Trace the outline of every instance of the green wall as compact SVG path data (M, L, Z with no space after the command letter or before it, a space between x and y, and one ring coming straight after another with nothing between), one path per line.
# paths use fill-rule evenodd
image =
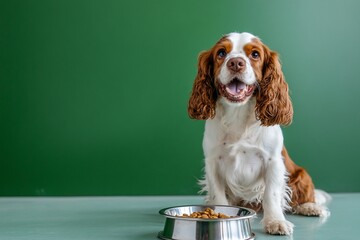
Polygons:
M34 0L30 1L0 1L0 195L119 195L196 194L199 189L195 181L202 176L203 159L201 145L204 122L189 119L187 115L187 103L196 71L197 56L200 51L209 48L224 34L234 31L248 31L260 36L266 44L280 53L286 78L290 86L295 112L293 124L284 129L286 145L295 161L309 170L317 187L332 192L347 192L360 191L359 157L360 113L359 41L360 37L360 2L355 0L335 1L323 0L283 1L216 1L202 0L197 1L141 0L137 1L97 0Z

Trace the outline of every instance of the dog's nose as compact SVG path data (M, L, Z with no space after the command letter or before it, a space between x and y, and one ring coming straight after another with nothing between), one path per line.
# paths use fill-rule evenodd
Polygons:
M246 63L244 59L240 57L236 57L228 60L227 64L227 68L232 71L235 72L240 72L244 71L246 67Z

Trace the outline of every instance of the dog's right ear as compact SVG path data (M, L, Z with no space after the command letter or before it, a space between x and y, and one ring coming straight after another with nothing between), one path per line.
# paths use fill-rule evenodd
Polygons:
M194 82L192 91L188 106L188 113L191 118L200 120L204 120L215 117L215 108L217 96L217 92L214 84L214 64L211 50L200 53L198 64L198 72Z
M256 99L256 104L255 109L256 117L261 121L261 125L266 126L272 126L278 124L284 125L288 125L291 123L293 116L293 108L291 100L289 94L289 88L286 82L282 71L281 66L278 55L276 52L270 50L268 47L264 46L265 57L263 69L263 78L258 82L259 86L259 90Z

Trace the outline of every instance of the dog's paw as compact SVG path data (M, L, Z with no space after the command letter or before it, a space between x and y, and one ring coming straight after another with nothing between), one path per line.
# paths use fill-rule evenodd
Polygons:
M205 204L208 205L229 205L229 203L225 195L224 196L220 194L219 194L215 196L213 196L207 195L205 198Z
M286 220L271 220L267 221L264 221L264 227L266 232L270 234L277 235L290 235L293 233L293 229L294 225L290 222Z
M327 217L331 214L330 213L327 208L317 204L308 202L295 207L293 209L295 214L303 215L308 216L312 216Z

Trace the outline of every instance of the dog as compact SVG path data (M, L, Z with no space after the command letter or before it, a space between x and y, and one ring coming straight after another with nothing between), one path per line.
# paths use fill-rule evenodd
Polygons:
M289 211L296 214L311 216L328 216L329 212L323 204L327 202L330 197L327 193L315 189L311 178L304 168L297 166L291 159L284 145L283 136L280 125L288 125L292 122L293 112L292 104L289 94L289 88L282 71L278 55L275 51L270 50L259 38L249 33L234 33L223 36L210 50L202 52L199 56L197 75L194 82L188 106L188 114L192 119L206 120L203 141L203 148L205 159L205 176L201 183L203 192L206 192L205 203L215 205L236 205L250 208L263 213L262 223L266 232L270 234L285 235L292 235L294 225L285 218L284 212Z

